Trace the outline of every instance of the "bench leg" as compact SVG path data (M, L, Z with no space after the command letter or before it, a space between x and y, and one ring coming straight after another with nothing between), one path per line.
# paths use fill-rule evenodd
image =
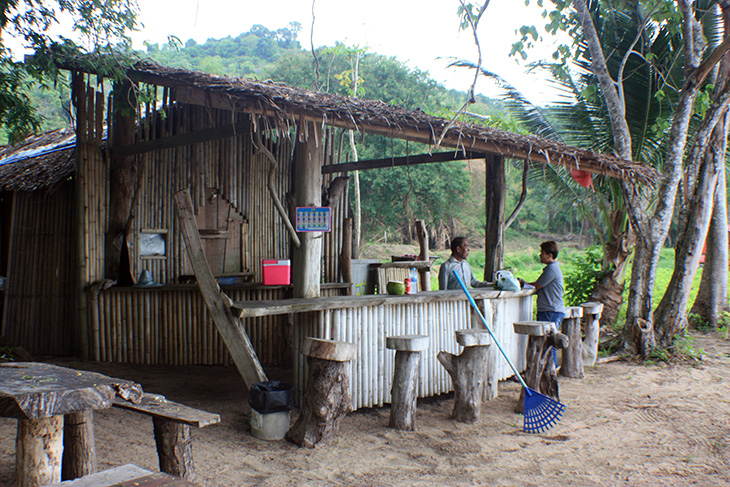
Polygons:
M64 422L62 414L50 417L33 420L18 420L18 426L16 444L16 483L18 487L37 487L60 482L61 478L61 468L63 445L63 426Z
M71 480L95 473L97 468L93 422L94 414L92 410L64 415L64 429L63 442L64 446L62 468L62 480Z
M153 417L153 426L159 461L160 471L189 480L194 480L195 473L192 452L192 443L190 429L189 425L157 417Z

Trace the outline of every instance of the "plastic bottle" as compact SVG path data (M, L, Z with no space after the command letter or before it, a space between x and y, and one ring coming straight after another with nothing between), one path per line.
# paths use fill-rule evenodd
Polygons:
M418 278L418 273L415 268L412 268L410 272L410 276L409 277L411 281L411 294L415 294L418 290L417 284Z

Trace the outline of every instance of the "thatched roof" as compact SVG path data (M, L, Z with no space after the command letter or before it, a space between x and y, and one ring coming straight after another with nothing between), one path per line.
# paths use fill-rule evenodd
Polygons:
M456 123L449 127L449 120L381 102L312 91L267 81L263 82L249 79L219 76L181 69L164 67L150 61L142 61L135 64L129 72L131 78L143 82L173 88L176 101L268 116L278 126L284 128L304 120L313 120L320 123L433 145L446 128L441 146L502 155L506 157L560 165L599 174L650 184L656 179L656 172L649 166L590 151L529 135L521 135L468 123Z
M6 146L0 149L0 191L32 191L51 187L58 182L72 175L75 170L75 151L76 139L75 132L71 129L61 129L30 137L15 146Z

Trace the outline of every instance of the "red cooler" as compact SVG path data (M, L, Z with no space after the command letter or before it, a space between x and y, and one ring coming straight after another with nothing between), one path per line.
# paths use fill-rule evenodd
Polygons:
M264 285L289 285L291 281L291 267L290 260L286 259L287 260L263 260L263 281Z

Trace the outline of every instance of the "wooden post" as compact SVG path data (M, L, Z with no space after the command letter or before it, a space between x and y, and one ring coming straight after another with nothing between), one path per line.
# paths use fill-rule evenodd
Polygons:
M321 205L322 182L321 168L322 164L322 144L320 127L312 122L304 122L304 126L299 126L299 136L296 143L295 154L294 198L296 207L315 207ZM322 241L322 234L317 232L304 232L300 234L301 245L292 251L292 281L295 298L312 298L320 296Z
M483 394L484 379L487 374L487 365L491 340L490 334L486 330L468 329L466 330L455 330L457 342L464 347L462 353L458 356L445 352L439 352L436 357L446 369L453 381L455 398L452 416L456 421L462 422L473 423L477 421L479 417Z
M136 88L129 80L115 83L113 102L113 121L110 132L111 150L112 155L109 167L109 179L108 232L106 236L105 251L105 276L110 279L118 280L122 285L129 285L134 282L130 267L121 270L120 265L121 249L115 245L115 240L128 245L134 209L133 204L138 181L139 172L135 156L121 156L114 152L116 148L127 146L134 142L136 127ZM123 241L120 237L125 237Z
M94 414L93 409L81 412L66 414L64 420L63 442L64 446L62 466L62 480L70 480L82 477L96 472L97 464L95 449L95 441L93 423Z
M16 443L16 483L18 487L38 487L60 482L61 478L63 443L63 426L64 422L63 415L58 415L34 420L26 419L19 420Z
M349 388L349 361L356 357L356 346L350 343L306 337L302 347L302 354L306 356L309 369L309 374L300 415L297 421L286 434L286 438L300 446L312 448L320 444L326 444L334 440L343 417L353 409Z
M423 261L430 261L429 245L428 238L426 231L425 222L419 219L415 223L417 236L419 241L419 255L418 260ZM421 281L421 291L431 291L431 278L430 267L427 267L419 269L419 278Z
M202 295L212 319L244 381L249 389L254 383L268 380L240 319L233 315L229 298L223 294L206 261L199 234L189 191L185 190L174 194L174 199L178 214L181 233Z
M190 426L187 424L159 417L153 417L153 430L158 453L159 465L161 471L184 479L194 480L195 472L192 451L192 444Z
M421 335L386 336L386 348L396 350L392 391L392 397L389 426L395 429L413 431L415 428L416 408L418 392L420 352L428 348L429 342L428 336Z
M506 187L504 157L497 155L490 155L485 160L485 207L486 211L485 228L485 257L484 280L489 281L494 281L494 273L502 268L504 256L504 234Z
M585 334L582 344L582 358L584 366L595 366L598 352L598 347L600 331L600 319L604 304L597 302L588 302L580 305L583 309L584 314Z
M352 270L352 218L345 218L342 235L342 247L339 259L339 263L343 281L347 283L353 283ZM346 294L351 295L353 294L353 287L351 286L347 289Z
M570 342L566 350L563 351L560 372L561 376L572 378L584 378L584 373L582 357L583 350L581 336L580 320L583 315L583 307L568 307L566 310L566 316L562 323L562 332L569 337Z

